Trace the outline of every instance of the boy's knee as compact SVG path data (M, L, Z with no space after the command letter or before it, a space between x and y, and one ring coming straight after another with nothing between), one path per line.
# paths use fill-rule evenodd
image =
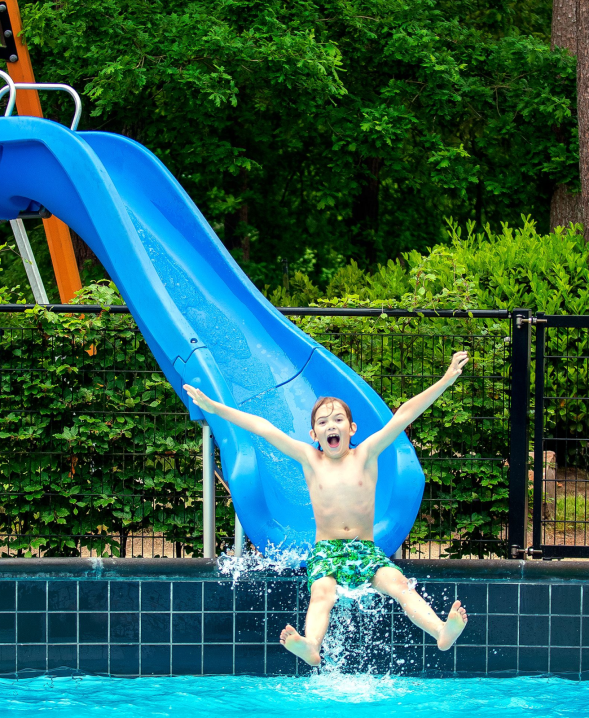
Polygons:
M319 585L315 587L314 586L311 595L311 601L317 602L321 602L330 606L331 608L335 604L336 596L335 587L327 586L319 586Z

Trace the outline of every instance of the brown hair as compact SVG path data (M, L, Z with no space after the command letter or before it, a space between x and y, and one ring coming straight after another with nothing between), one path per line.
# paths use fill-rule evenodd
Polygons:
M347 403L340 399L336 397L328 396L323 397L319 397L316 402L312 410L311 417L311 427L314 428L315 420L317 412L321 407L327 404L334 404L332 403L337 402L342 406L349 421L351 425L353 421L351 410Z

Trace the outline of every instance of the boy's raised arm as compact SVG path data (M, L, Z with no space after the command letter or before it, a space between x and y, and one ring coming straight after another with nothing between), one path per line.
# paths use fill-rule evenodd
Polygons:
M244 429L262 437L286 455L304 464L308 463L313 447L310 445L290 437L264 418L224 405L209 398L200 390L187 384L183 387L192 399L204 412L214 414Z
M449 368L443 378L427 389L406 402L398 409L390 421L381 429L366 439L360 446L368 452L368 458L375 458L393 443L395 439L439 397L448 387L452 385L461 374L463 368L469 360L467 351L461 351L454 354Z

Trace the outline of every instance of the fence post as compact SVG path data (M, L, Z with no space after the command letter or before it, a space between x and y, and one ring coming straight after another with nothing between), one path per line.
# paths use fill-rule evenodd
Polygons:
M214 444L213 435L210 427L206 421L202 421L203 478L203 554L204 558L215 558L216 554L215 507L215 477Z
M512 313L511 399L511 438L509 468L509 504L508 537L510 559L524 558L526 554L528 513L528 494L529 426L531 343L531 311L527 309L515 309Z
M243 551L245 542L245 535L243 527L236 513L235 514L235 539L234 554L236 557L240 557L243 555Z

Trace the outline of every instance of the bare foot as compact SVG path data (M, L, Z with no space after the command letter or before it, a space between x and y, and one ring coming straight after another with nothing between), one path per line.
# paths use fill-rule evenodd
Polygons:
M281 633L280 638L280 642L286 649L302 659L310 665L315 666L319 665L321 661L319 653L316 645L302 636L290 625L289 623Z
M461 603L458 599L453 604L449 613L448 617L441 630L437 642L438 648L443 651L449 650L463 631L468 621L468 618L465 609L461 607Z

